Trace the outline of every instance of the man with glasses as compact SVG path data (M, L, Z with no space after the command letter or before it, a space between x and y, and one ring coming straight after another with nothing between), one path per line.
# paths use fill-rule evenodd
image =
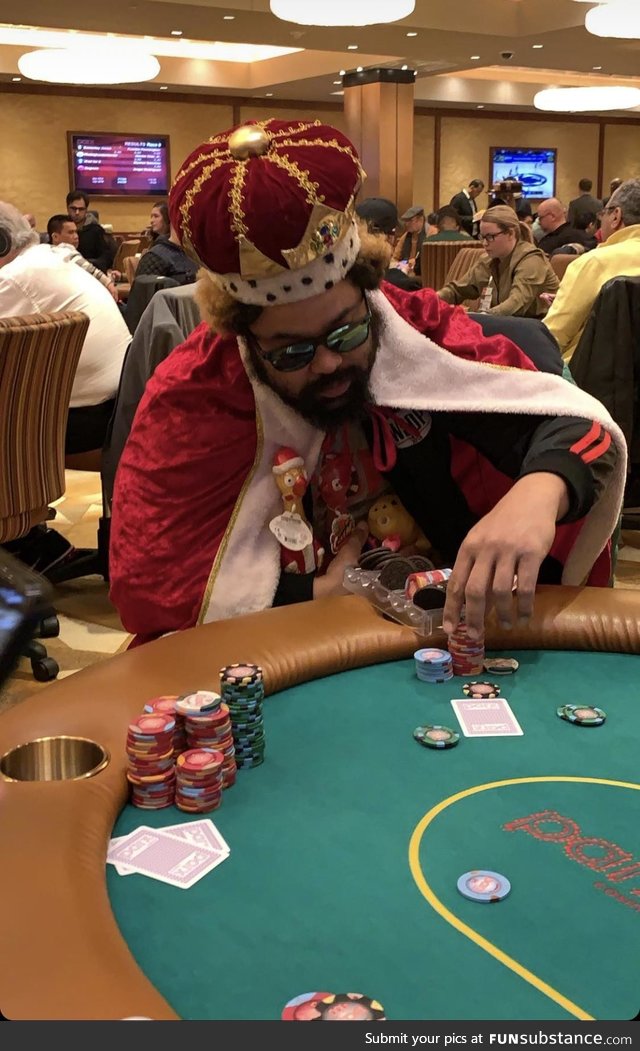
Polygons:
M559 247L574 243L586 245L588 240L583 231L574 227L567 220L567 215L565 207L556 197L541 202L536 215L544 233L543 237L538 242L538 247L549 256Z
M640 179L626 181L614 192L602 213L601 226L603 243L600 247L572 261L563 278L557 295L545 319L544 323L557 340L565 361L570 362L600 291L606 282L617 276L640 276Z
M114 254L113 248L105 231L96 218L88 209L89 199L85 193L77 191L71 191L66 198L66 204L70 220L75 222L78 233L78 251L96 267L106 273L112 267Z
M368 510L379 496L393 489L446 566L454 566L444 617L447 632L457 626L463 602L470 634L482 631L486 609L494 604L504 626L531 614L536 581L606 583L610 574L607 541L616 524L623 488L625 441L600 404L559 377L538 373L520 350L504 336L484 337L478 324L425 288L411 294L381 282L389 259L389 244L355 221L355 200L365 177L353 146L338 130L316 123L269 120L221 133L195 150L178 173L170 197L171 221L187 251L203 266L197 288L203 323L156 370L143 396L116 475L110 550L112 597L128 630L146 637L271 606L341 593L344 568L357 560L366 536ZM321 569L295 573L283 551L308 547L312 538L326 553ZM280 548L278 531L286 487L303 503L304 512ZM283 449L299 473L273 482ZM511 601L514 573L519 578L516 611Z

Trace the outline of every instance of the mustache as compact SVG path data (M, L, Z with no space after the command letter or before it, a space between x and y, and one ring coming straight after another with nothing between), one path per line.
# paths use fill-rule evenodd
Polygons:
M306 397L313 398L318 395L322 395L324 391L329 389L337 383L348 379L351 382L361 380L366 371L356 366L346 366L338 369L334 372L330 374L321 376L306 387L305 392Z

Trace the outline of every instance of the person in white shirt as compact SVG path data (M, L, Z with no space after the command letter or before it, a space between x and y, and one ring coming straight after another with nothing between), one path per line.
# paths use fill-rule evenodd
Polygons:
M107 289L89 273L52 251L51 246L39 243L38 235L14 206L0 202L0 317L9 317L65 311L80 311L88 316L90 322L73 383L65 445L67 454L86 452L102 447L113 408L125 354L131 337L122 315Z
M75 222L66 215L62 214L56 214L50 218L47 224L48 241L52 248L60 255L84 269L103 284L110 293L113 299L118 303L118 292L110 272L106 273L95 266L78 251L79 237Z

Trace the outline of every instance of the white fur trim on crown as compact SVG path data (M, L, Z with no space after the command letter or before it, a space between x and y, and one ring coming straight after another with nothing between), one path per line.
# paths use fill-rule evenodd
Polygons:
M273 473L278 475L286 473L289 470L295 467L299 467L304 466L304 460L299 456L294 457L281 464L274 465L272 469Z
M237 274L211 275L232 297L243 303L260 306L271 306L301 301L323 293L342 281L355 261L360 249L360 240L355 219L347 229L345 236L321 255L301 269L291 271L283 269L282 273L274 277L246 279Z

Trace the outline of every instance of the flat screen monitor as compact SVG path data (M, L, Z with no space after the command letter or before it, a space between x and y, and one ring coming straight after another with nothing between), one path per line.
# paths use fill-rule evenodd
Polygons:
M131 197L161 197L168 195L170 184L169 136L165 135L118 133L98 133L68 132L70 190L83 190L90 198L104 196Z
M557 149L552 149L525 147L492 147L490 153L490 168L492 184L512 177L523 184L523 196L527 198L543 199L556 196Z

